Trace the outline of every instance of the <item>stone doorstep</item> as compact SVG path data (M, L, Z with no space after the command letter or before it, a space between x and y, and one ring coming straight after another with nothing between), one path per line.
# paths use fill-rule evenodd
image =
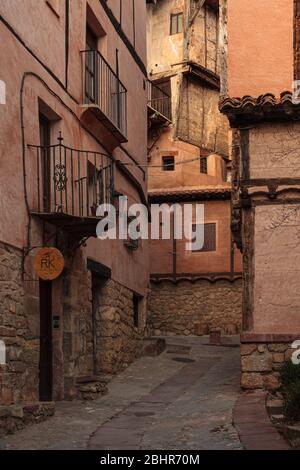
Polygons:
M283 404L283 400L277 399L271 399L267 400L267 408L270 415L281 415L283 412L284 405Z
M108 389L107 384L110 381L100 376L84 376L82 377L77 377L76 382L76 388L80 399L87 400L94 400L108 393Z

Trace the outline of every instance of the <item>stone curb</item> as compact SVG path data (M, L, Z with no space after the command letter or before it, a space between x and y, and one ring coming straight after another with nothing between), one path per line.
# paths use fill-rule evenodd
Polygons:
M292 450L289 445L279 433L275 427L271 422L267 411L266 404L267 393L263 392L248 393L246 392L240 396L235 405L233 413L233 423L239 435L240 440L245 450Z

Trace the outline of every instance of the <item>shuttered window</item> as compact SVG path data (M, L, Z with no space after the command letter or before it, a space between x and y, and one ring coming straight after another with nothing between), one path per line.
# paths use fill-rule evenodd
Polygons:
M194 250L192 251L199 252L212 252L216 251L216 223L206 223L208 224L204 224L204 244L202 249L200 250ZM194 225L193 228L194 232L196 229L196 225Z

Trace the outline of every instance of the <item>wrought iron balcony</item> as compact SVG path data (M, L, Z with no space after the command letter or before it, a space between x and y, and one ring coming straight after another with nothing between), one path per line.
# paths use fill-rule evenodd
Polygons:
M26 162L30 162L30 170L31 180L35 186L32 189L32 197L30 203L31 214L40 217L48 222L63 228L78 238L96 236L96 226L99 220L96 216L96 208L103 203L108 203L112 201L114 188L113 171L113 159L108 155L93 151L79 150L68 147L63 144L63 139L59 136L58 144L45 147L34 145L28 145L28 158Z
M171 96L157 85L152 82L148 80L148 118L151 124L163 124L171 122L172 118L171 109Z
M81 52L83 65L83 90L84 102L83 106L92 110L97 116L99 120L114 137L120 142L127 142L127 90L111 67L101 54L96 50L86 50Z

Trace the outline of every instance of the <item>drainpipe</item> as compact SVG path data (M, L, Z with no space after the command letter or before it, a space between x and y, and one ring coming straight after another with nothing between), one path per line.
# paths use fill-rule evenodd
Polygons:
M174 209L173 213L172 222L172 236L173 246L172 250L173 260L173 281L176 282L177 276L177 241L175 236L176 226L176 212Z

